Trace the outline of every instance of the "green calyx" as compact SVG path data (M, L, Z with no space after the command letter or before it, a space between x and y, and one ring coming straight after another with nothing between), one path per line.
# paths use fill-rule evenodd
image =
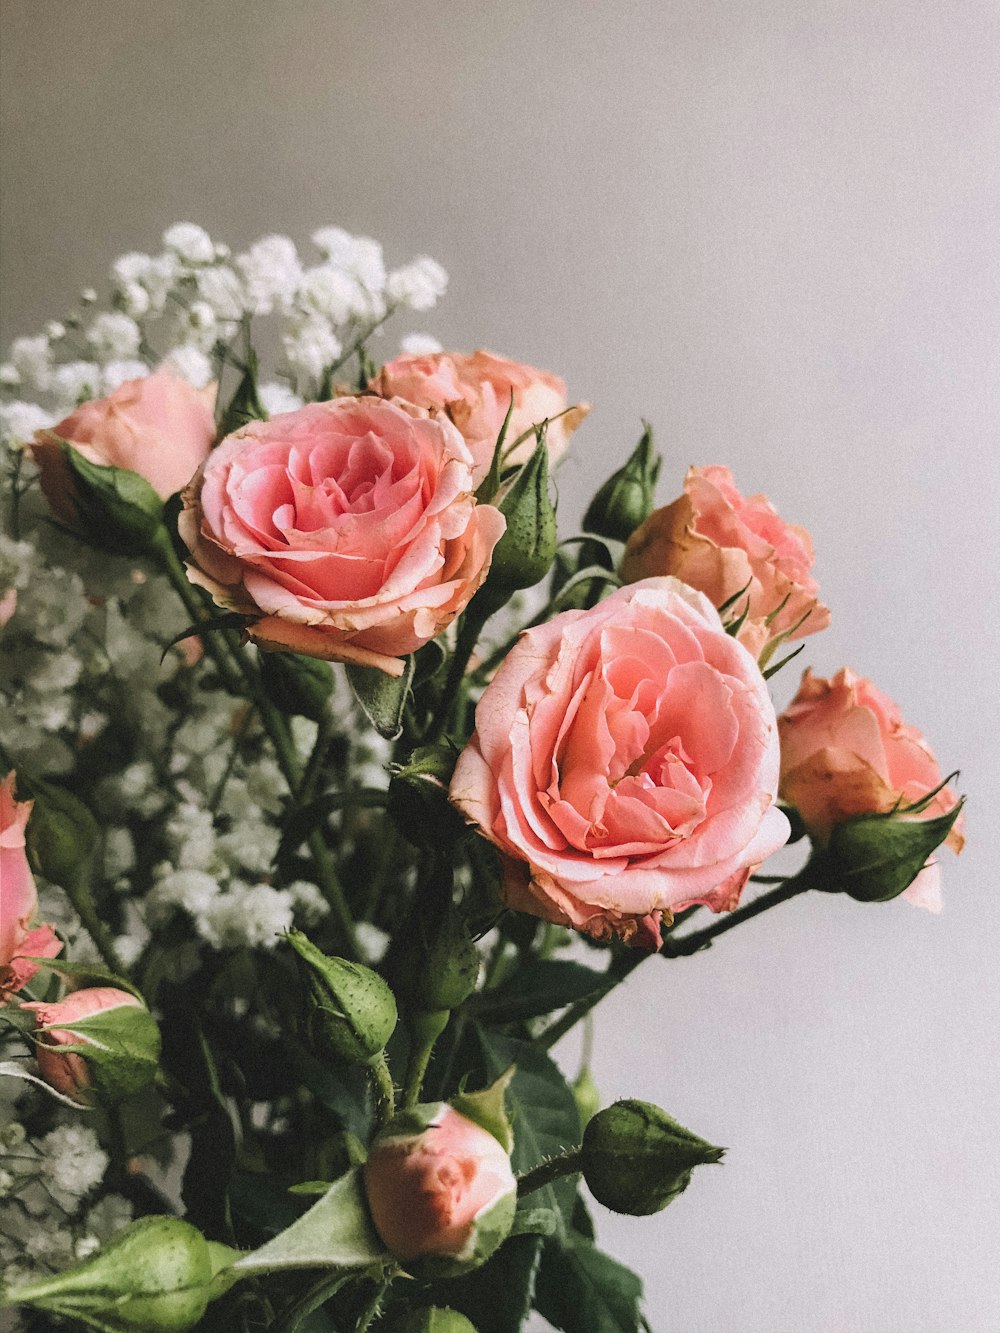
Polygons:
M581 1154L582 1173L595 1199L614 1211L636 1216L657 1213L675 1199L689 1184L692 1170L698 1165L719 1162L725 1150L714 1146L690 1132L653 1104L633 1099L618 1102L592 1116L584 1132Z
M145 1005L124 1002L77 1019L55 1022L35 1030L34 1039L38 1047L47 1047L60 1055L77 1054L86 1062L96 1096L101 1100L113 1103L128 1098L149 1085L156 1076L160 1058L161 1038L157 1023ZM47 1042L46 1034L58 1030L61 1039L58 1044ZM79 1040L69 1043L63 1038L68 1032Z
M395 998L385 981L371 969L359 964L324 954L301 931L293 930L286 937L298 956L307 997L306 1025L311 1041L320 1054L355 1064L370 1065L380 1055L396 1026L397 1012Z
M98 548L120 555L148 554L166 532L163 526L163 502L148 481L138 474L127 469L93 463L66 441L60 440L59 446L72 481L72 504L77 526L86 540Z
M953 809L932 819L921 819L906 811L860 816L835 826L825 847L814 852L812 865L819 888L846 893L857 901L868 902L889 901L904 892L926 866L934 851L946 840L963 807L960 801Z

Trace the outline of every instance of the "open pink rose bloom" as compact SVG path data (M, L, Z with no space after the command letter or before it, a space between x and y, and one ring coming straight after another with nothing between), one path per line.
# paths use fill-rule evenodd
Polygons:
M824 843L835 825L853 817L917 803L942 784L942 772L921 731L905 722L896 703L870 682L845 667L828 681L806 670L796 697L778 720L781 743L781 797L796 809L811 834ZM938 865L933 860L902 896L935 912L941 908ZM953 810L959 798L945 786L923 810L911 818L931 819ZM944 843L958 853L962 849L964 820L960 814Z
M209 590L218 605L258 618L249 631L264 646L286 648L312 656L370 664L397 676L403 671L399 659L437 636L464 608L488 573L492 552L506 525L498 509L475 503L471 453L452 423L373 396L319 403L245 427L219 444L186 492L178 528L191 551L189 578Z
M422 408L444 410L462 434L473 455L476 483L489 471L497 438L514 397L505 443L508 463L524 463L536 445L532 435L514 447L520 436L545 420L551 420L545 435L551 462L556 462L566 450L570 437L590 410L585 403L568 408L565 383L557 376L480 349L471 354L449 353L399 356L385 366L370 386L386 398L400 398Z
M503 853L507 904L604 939L614 933L651 948L659 945L659 921L687 905L700 902L718 910L733 908L752 869L788 839L788 821L776 805L779 761L776 719L763 677L750 653L726 633L709 600L673 578L658 578L624 587L590 610L566 612L522 634L477 705L475 732L458 761L449 793L453 802Z
M818 585L810 573L814 558L811 538L804 528L785 522L763 494L744 497L736 487L730 470L724 466L691 467L686 475L683 496L654 513L630 536L622 568L626 581L671 574L704 593L716 607L736 598L729 615L736 617L746 609L746 619L738 637L756 656L779 635L795 640L823 629L829 624L830 612L818 599Z
M50 926L45 924L32 925L38 908L37 891L25 850L25 830L33 803L29 801L17 801L14 796L16 777L12 771L0 783L0 1005L24 986L38 972L38 965L28 960L34 957L55 957L63 947Z

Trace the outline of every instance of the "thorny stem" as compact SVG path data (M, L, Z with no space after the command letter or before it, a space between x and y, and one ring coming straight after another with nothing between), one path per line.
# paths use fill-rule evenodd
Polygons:
M582 1170L582 1149L572 1149L547 1160L517 1178L517 1192L519 1199L569 1174L573 1174Z
M371 1300L362 1313L356 1325L356 1333L366 1333L378 1312L382 1299L399 1270L395 1264L383 1277L378 1283Z
M395 1090L384 1049L378 1055L370 1067L375 1102L376 1118L379 1128L393 1118L395 1107Z

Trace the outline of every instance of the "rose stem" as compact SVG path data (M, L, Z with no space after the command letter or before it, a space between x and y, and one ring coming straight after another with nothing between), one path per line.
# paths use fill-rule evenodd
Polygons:
M813 887L813 881L803 870L774 889L761 895L751 903L730 913L722 920L678 939L668 936L659 952L670 958L691 955L707 945L716 936ZM547 1051L580 1021L650 954L635 949L629 954L613 960L600 985L592 992L569 1006L561 1017L546 1028L535 1038L534 1045Z
M398 1271L398 1266L394 1265L378 1283L372 1298L360 1317L356 1325L356 1333L366 1333L379 1310L382 1299Z
M395 1106L395 1091L384 1049L375 1058L369 1068L371 1072L377 1122L380 1127L393 1117Z
M234 677L232 667L210 633L203 636L205 647L216 663L225 682L236 693L248 693L255 704L270 738L293 800L302 785L302 772L283 718L267 696L258 672L243 650L237 635L231 631L223 631L223 637L243 681L243 689L238 676ZM362 959L356 939L353 919L337 875L332 857L319 830L310 834L306 841L315 864L318 881L330 906L342 935L346 952L355 961ZM205 610L194 593L167 532L163 527L161 539L155 543L166 573L196 622L205 619Z
M572 1149L545 1161L517 1178L517 1193L519 1198L531 1193L567 1175L577 1173L582 1170L582 1149Z

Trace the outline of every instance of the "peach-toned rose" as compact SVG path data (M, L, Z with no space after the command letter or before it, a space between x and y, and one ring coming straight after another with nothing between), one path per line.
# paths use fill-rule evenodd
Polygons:
M367 1197L374 1224L383 1241L397 1257L406 1261L426 1256L472 1257L477 1220L502 1200L514 1196L516 1184L507 1152L491 1133L445 1104L421 1133L397 1133L392 1122L374 1142L364 1168Z
M133 994L114 987L94 987L71 992L60 1001L52 1003L31 1002L22 1007L34 1013L39 1038L36 1054L40 1074L51 1087L75 1100L86 1101L92 1085L92 1077L85 1057L78 1052L55 1049L61 1047L87 1045L89 1040L85 1035L58 1026L74 1023L99 1013L125 1006L143 1007L140 1000Z
M55 957L62 947L51 926L44 924L31 928L37 909L37 891L25 850L25 831L33 803L14 799L16 776L12 771L0 783L0 1004L5 1003L9 996L23 987L37 972L39 966L27 960L32 957Z
M943 782L940 767L920 731L904 722L898 706L884 692L846 667L828 681L805 671L796 697L778 720L781 748L781 798L797 810L808 830L821 844L827 841L834 826L858 815L891 811L895 806L917 803ZM932 910L940 910L939 872L932 861L902 896ZM914 818L929 819L948 813L958 803L955 793L946 787ZM949 833L946 844L958 853L963 848L963 819L961 814Z
M757 656L768 642L782 635L795 640L823 629L829 624L830 610L818 601L818 585L810 573L814 558L811 540L805 529L785 522L763 494L744 498L735 485L730 470L719 465L705 468L690 467L685 479L684 494L671 504L654 512L628 539L622 573L628 582L658 575L673 575L705 594L717 608L746 589L728 613L732 618L742 613L749 599L748 616L738 637Z
M459 429L473 453L476 484L488 472L497 440L513 395L514 403L505 443L508 447L535 425L550 419L547 436L550 461L554 463L566 450L569 438L590 410L584 403L567 410L566 385L559 377L480 349L471 354L445 353L426 355L402 355L387 364L369 387L387 398L401 398L421 408L444 410ZM509 462L524 462L536 445L531 435L510 454Z
M42 489L54 511L67 522L74 522L73 480L58 442L67 441L92 463L130 470L144 477L163 500L176 492L190 480L211 449L215 432L213 416L215 385L199 390L163 369L143 378L127 381L105 399L85 402L53 428L37 432L31 453L40 469Z
M185 493L179 528L192 553L188 577L209 590L219 605L260 618L250 627L251 636L265 646L289 648L306 655L371 664L397 676L402 670L401 658L438 635L463 609L488 573L492 552L506 525L498 509L474 502L470 451L452 423L373 397L336 399L248 425L221 442Z
M476 730L458 762L449 792L453 802L503 853L507 904L605 939L613 932L652 948L659 945L659 918L695 902L720 910L734 908L751 870L786 841L789 823L776 805L779 758L774 710L758 665L744 647L728 635L708 599L671 577L628 584L591 610L566 612L524 633L482 696L476 712Z

